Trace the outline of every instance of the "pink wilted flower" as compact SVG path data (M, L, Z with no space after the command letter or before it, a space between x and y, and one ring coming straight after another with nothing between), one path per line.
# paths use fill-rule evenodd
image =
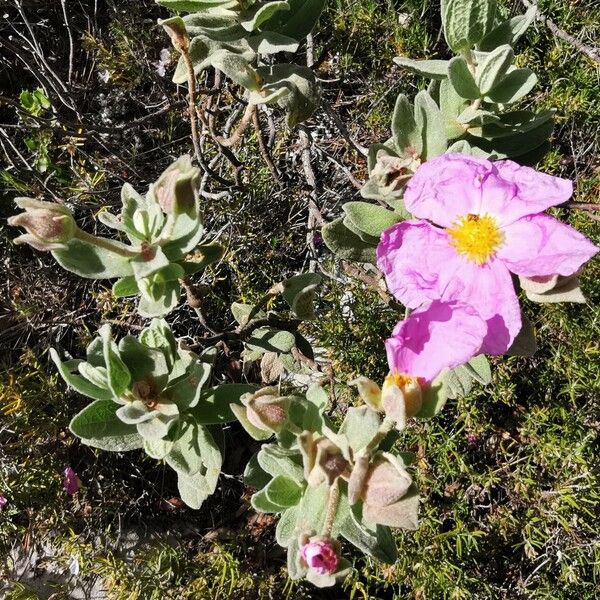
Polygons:
M73 495L78 492L81 486L81 481L75 471L70 467L66 467L63 473L64 477L63 481L63 485L65 492L69 495Z
M0 510L4 508L8 503L8 502L7 498L2 495L0 495Z
M544 174L507 160L495 162L459 154L445 154L421 165L407 186L404 198L406 208L419 219L400 223L383 232L377 251L378 265L385 275L389 289L406 307L415 308L434 299L462 301L475 307L487 324L487 332L481 351L491 354L502 354L509 348L521 328L521 312L510 273L528 277L573 274L598 251L597 247L575 230L543 212L547 208L564 203L572 194L572 182Z
M300 555L302 560L308 568L320 575L326 575L334 573L337 569L339 560L338 554L335 545L333 541L323 537L314 537L300 546Z

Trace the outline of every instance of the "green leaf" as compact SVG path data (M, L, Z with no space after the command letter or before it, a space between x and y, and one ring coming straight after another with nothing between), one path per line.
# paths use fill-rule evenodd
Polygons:
M398 213L384 208L380 206L364 202L352 201L344 204L342 208L355 227L374 237L379 238L382 232L392 226L402 221L402 217Z
M219 424L234 421L235 417L232 412L230 407L231 403L241 405L240 398L243 394L252 393L258 389L258 386L247 384L221 384L221 385L203 390L198 403L190 412L190 413L198 423L206 425L213 424Z
M194 12L201 12L212 7L227 6L234 4L231 0L155 0L158 4L172 11L196 13Z
M448 69L449 61L445 60L414 60L404 57L394 57L393 62L398 65L406 68L419 75L438 80L441 80L446 78L448 74Z
M140 382L150 375L155 380L159 389L162 389L167 380L169 372L169 365L163 352L154 348L150 348L141 343L138 339L132 336L126 336L120 340L118 347L119 354L123 362L131 374L132 382Z
M262 469L273 477L280 475L287 477L299 484L302 484L304 480L304 474L301 457L299 453L281 447L276 444L267 444L262 447L257 456L258 463Z
M316 288L320 285L322 278L318 273L304 273L292 277L283 282L284 289L283 292L283 297L289 305L296 316L301 319L314 319L314 315L313 302Z
M302 497L302 487L293 480L281 475L275 477L268 483L264 489L267 499L273 504L287 508L297 505Z
M420 91L415 98L415 120L418 128L421 132L422 138L422 156L428 160L444 153L447 148L447 139L445 133L445 127L443 118L439 108L427 91Z
M178 303L181 290L181 286L177 280L166 282L154 281L148 278L146 278L138 281L142 295L141 295L138 306L138 312L141 316L149 318L164 316L170 312Z
M276 102L281 107L287 111L286 124L291 128L310 117L318 107L320 100L320 90L313 71L307 67L289 64L277 64L267 67L257 67L257 73L261 82L260 90L254 90L249 94L249 104L259 104Z
M245 484L258 490L262 489L271 480L271 476L260 467L256 453L250 459L247 464L244 471L244 482Z
M220 463L220 453L212 437L204 427L191 420L182 425L180 436L173 443L170 451L165 459L168 465L176 471L190 477L199 472L204 471L215 464Z
M143 448L147 455L157 460L163 460L171 450L173 446L173 441L166 439L143 439Z
M368 407L364 406L362 407L349 407L343 422L338 431L338 435L345 435L352 450L355 454L370 443L378 433L381 422L379 415Z
M472 100L479 99L481 95L480 91L465 59L461 56L456 56L450 62L448 72L450 81L455 90L461 97Z
M446 382L447 373L443 372L423 390L422 399L422 406L416 417L420 419L427 419L433 417L441 411L448 398L449 387Z
M514 58L514 53L512 49L509 45L504 45L499 47L492 51L482 63L477 67L477 84L481 94L484 95L491 91L506 74Z
M253 91L258 91L261 86L261 77L256 69L255 70L245 57L222 49L216 51L210 55L210 61L213 66L221 71L236 83L248 90Z
M99 279L109 279L130 276L133 272L130 262L131 258L106 249L75 238L67 243L67 249L52 251L52 255L63 268L84 278ZM117 247L122 248L124 252L133 252L133 248L112 240L112 244Z
M508 73L487 95L491 101L502 104L509 104L517 101L530 92L537 83L538 77L529 69L524 68L520 69L515 69Z
M443 379L446 389L447 397L453 399L468 395L473 387L473 380L468 371L459 367L445 371L443 375Z
M251 32L259 28L262 24L273 16L277 12L290 10L290 6L287 0L274 0L276 1L258 2L241 12L239 16L240 23L244 29Z
M485 52L494 50L497 47L505 44L509 44L514 47L519 38L523 35L534 20L537 13L537 7L534 3L524 14L517 16L502 22L489 32L478 44L478 49Z
M103 347L104 359L106 366L109 386L115 397L120 397L128 388L131 381L131 375L127 367L119 355L117 345L112 341L110 327L109 325L105 325L100 328L99 332L103 341Z
M470 129L467 139L471 145L476 146L491 154L495 154L498 158L515 157L520 157L544 145L552 133L553 125L552 121L548 121L531 130L525 136L521 133L508 136L489 139L484 139L490 130L495 130L495 124L486 125L482 128L481 132L484 137L475 137ZM519 159L522 164L523 159Z
M144 445L142 439L138 434L135 426L123 423L116 415L117 404L110 400L97 400L85 408L73 418L70 424L70 429L73 434L81 438L83 443L92 447L110 451L122 452L140 448Z
M375 264L376 258L375 247L371 244L365 242L343 224L343 219L340 218L326 224L322 228L322 233L323 239L328 248L335 254L341 258L348 260L359 262L366 262Z
M352 544L362 552L377 559L392 565L397 559L397 550L390 529L384 526L367 523L363 520L361 514L355 514L363 512L358 502L350 512L347 519L341 524L340 535Z
M288 331L280 330L268 327L262 327L255 330L246 342L246 347L251 350L261 350L269 352L286 353L290 351L295 346L295 338L294 334Z
M276 540L279 545L286 548L294 541L297 539L298 535L296 528L296 524L298 517L298 506L292 506L281 513L276 529Z
M203 453L202 457L204 465L201 470L192 476L188 476L178 471L178 487L182 500L189 506L195 509L199 509L206 498L214 492L221 471L222 459L220 451L209 432L203 427L203 438L202 447Z
M422 152L422 144L423 142L420 129L417 126L414 115L414 108L405 94L399 94L396 101L392 119L392 137L397 148L405 153L412 155L420 155ZM389 149L384 146L376 145L369 149L370 164L369 165L369 171L373 170L376 160L376 154L382 149L389 153ZM372 156L372 151L375 156Z
M462 366L470 375L474 379L484 386L491 383L492 376L489 362L484 354L481 354L471 359L471 360Z
M290 11L279 12L263 23L262 28L264 30L275 31L282 35L290 37L298 41L303 40L313 29L325 5L325 0L288 0Z
M194 255L190 260L181 262L180 264L183 269L186 276L194 274L221 260L225 253L225 248L221 245L215 242L213 243L206 243L196 247Z
M286 510L286 506L281 506L273 502L267 497L266 488L255 493L251 498L251 504L254 509L259 512L266 513L278 513L282 512Z
M178 381L164 391L164 395L178 406L181 412L195 407L199 404L202 392L202 388L209 378L212 370L211 365L196 359L187 370L186 377Z
M112 392L108 389L104 389L97 386L90 382L86 379L70 372L65 363L61 361L57 352L52 348L49 349L50 355L64 381L77 392L90 398L97 400L112 400L113 396Z
M449 47L456 53L468 50L482 39L493 27L496 10L496 0L442 0L442 18L444 34Z
M512 356L524 356L526 357L533 356L537 350L537 342L536 342L534 329L530 321L522 314L522 328L505 354Z
M363 242L367 243L373 247L376 247L379 242L379 238L372 236L368 234L356 227L350 218L346 215L343 220L343 223L346 228L354 234L358 236Z
M457 118L464 110L468 105L468 101L457 93L450 81L447 79L440 83L439 98L439 104L441 113L445 123L446 133L449 139L453 139L463 136L465 132L465 128L461 124L457 122Z
M112 293L115 298L119 298L126 297L135 296L139 294L139 288L135 278L133 275L131 275L117 280L112 287Z

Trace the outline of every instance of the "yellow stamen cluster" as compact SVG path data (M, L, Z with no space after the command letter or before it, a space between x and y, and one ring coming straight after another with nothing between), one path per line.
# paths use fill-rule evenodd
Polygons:
M504 240L504 235L498 226L494 217L487 215L468 214L457 221L453 227L447 230L451 243L458 252L477 264L483 264L493 257Z

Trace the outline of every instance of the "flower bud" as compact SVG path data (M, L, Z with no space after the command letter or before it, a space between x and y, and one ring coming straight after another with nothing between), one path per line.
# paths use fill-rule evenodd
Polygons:
M255 427L261 430L276 433L280 432L287 422L290 397L278 396L278 387L267 387L259 390L253 394L246 394L241 397L241 402L246 408L246 416L249 422Z
M339 543L329 537L321 536L314 536L307 539L306 536L302 536L300 544L300 557L305 566L319 575L330 575L336 572L339 562Z
M18 198L15 205L26 210L22 213L7 219L8 225L22 227L28 232L14 239L15 244L27 243L36 249L41 251L65 249L66 243L74 237L77 227L70 210L59 204L34 200L29 198Z
M7 498L2 495L0 495L0 510L4 508L8 503L8 502Z
M161 25L169 36L174 47L176 49L180 52L185 52L189 50L189 38L186 29L185 23L181 17L174 17L164 20L159 20L159 25Z
M383 412L382 395L381 389L377 383L365 377L361 376L352 381L349 382L349 385L356 385L359 396L369 407L377 412Z
M349 465L348 461L344 456L341 449L329 439L320 435L305 431L298 437L299 445L303 458L305 479L311 487L316 487L325 481L330 487L338 477L347 473Z
M401 460L394 456L386 453L378 457L371 465L365 478L363 490L361 495L365 504L374 507L378 507L387 506L395 503L405 496L412 483L412 479L406 470Z
M422 404L422 387L418 378L405 374L394 373L386 376L382 389L382 401L383 407L387 415L396 421L400 430L405 426L406 418L414 416L421 410Z
M198 185L199 169L192 166L191 159L188 155L184 155L168 167L151 187L153 195L163 211L167 214L189 212L195 209L198 197L197 189Z

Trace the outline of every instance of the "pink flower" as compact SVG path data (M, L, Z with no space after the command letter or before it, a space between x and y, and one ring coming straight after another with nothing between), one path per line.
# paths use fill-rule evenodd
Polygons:
M302 560L306 563L307 567L311 569L320 575L325 575L334 573L338 566L339 558L333 543L324 539L320 541L309 541L300 547L300 553Z
M528 277L573 274L598 251L597 247L574 229L543 213L546 208L566 202L573 193L570 181L543 174L510 161L493 162L460 154L446 154L422 164L409 183L404 196L406 208L420 220L405 221L384 231L377 249L378 265L385 275L389 289L406 307L415 308L434 299L458 300L475 307L487 324L487 331L481 351L491 354L502 354L509 348L521 328L520 308L510 273ZM436 227L427 221L431 221L442 227Z
M70 467L66 467L63 473L64 475L63 485L65 492L69 495L73 495L78 492L81 486L81 481L75 471Z
M1 495L0 496L0 510L4 508L8 503L8 502L7 498Z
M406 319L398 323L394 329L391 337L385 342L390 372L383 385L381 397L383 408L389 416L396 417L401 422L405 416L413 416L419 412L422 404L422 389L430 383L446 368L452 368L464 363L478 353L487 331L487 325L473 307L456 301L451 302L433 301L432 303L415 311ZM398 398L397 389L402 393L402 398Z

